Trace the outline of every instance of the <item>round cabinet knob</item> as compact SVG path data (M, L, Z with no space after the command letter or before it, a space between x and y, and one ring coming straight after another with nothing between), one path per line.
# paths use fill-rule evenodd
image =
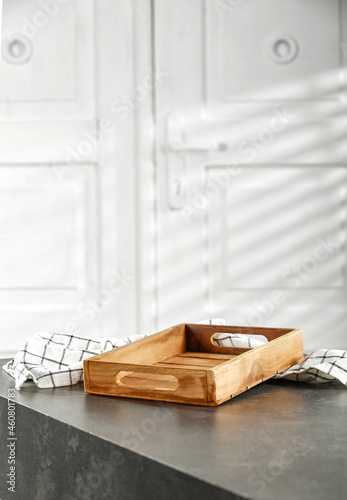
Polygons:
M278 64L286 64L294 61L297 56L299 51L299 47L298 43L295 38L291 35L284 34L278 35L278 34L270 37L267 41L267 53L272 61Z
M28 61L32 54L32 45L28 39L21 35L10 35L12 36L5 37L2 42L2 55L5 60L9 63L14 64L22 64Z

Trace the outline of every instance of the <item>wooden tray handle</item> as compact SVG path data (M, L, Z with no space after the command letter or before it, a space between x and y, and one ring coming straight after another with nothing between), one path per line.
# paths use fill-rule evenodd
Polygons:
M125 364L117 364L113 372L112 376L107 383L111 393L115 395L133 397L139 397L154 396L154 399L164 398L164 400L169 400L173 398L187 399L192 398L198 401L207 401L207 387L206 372L200 369L192 370L181 368L171 368L155 366L149 366Z
M262 335L269 341L273 340L291 331L290 329L286 329L247 327L216 325L186 324L186 333L187 351L203 352L210 352L236 355L244 353L250 350L250 348L230 347L218 346L213 340L213 336L216 332L221 333L232 334L230 333L249 335Z
M129 387L133 389L149 391L174 391L179 387L179 382L175 376L170 374L157 374L122 370L117 373L116 378L116 384L125 387Z

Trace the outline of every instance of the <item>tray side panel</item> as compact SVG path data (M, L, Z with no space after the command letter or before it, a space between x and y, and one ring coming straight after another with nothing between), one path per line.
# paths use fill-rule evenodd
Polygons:
M186 344L185 325L182 324L157 333L123 346L111 350L99 355L92 357L88 361L120 362L138 364L154 364L166 358L180 354L186 350Z
M214 345L211 340L211 336L216 332L227 333L233 333L249 335L262 335L266 337L269 342L288 333L293 330L289 329L253 327L225 326L191 324L187 324L186 327L187 351L209 352L231 354L241 354L250 350L247 348L225 347Z
M146 366L133 364L111 363L95 361L88 364L88 384L85 384L85 391L91 393L136 398L166 401L172 401L190 403L201 403L208 401L207 378L205 370L189 370L175 367L171 368L156 366ZM156 375L160 383L165 377L170 376L176 380L175 388L170 390L158 389L153 389L153 381ZM123 384L120 375L126 373L131 380L131 387Z
M303 339L301 330L293 330L288 333L268 343L253 349L233 359L231 362L227 362L212 369L215 373L216 385L216 401L224 401L241 393L263 381L276 375L277 373L301 360L304 356L303 347Z

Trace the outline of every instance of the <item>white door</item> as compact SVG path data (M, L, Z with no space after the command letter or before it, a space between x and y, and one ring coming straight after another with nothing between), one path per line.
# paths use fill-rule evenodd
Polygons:
M131 6L114 0L81 0L42 2L31 0L4 0L0 78L0 350L2 357L13 354L37 331L65 331L81 335L106 336L124 336L124 324L133 333L135 322L133 310L124 304L135 304L133 250L133 231L123 214L131 218L134 194L130 187L132 176L132 124L131 119L120 123L111 104L132 84L131 47L127 45L128 35L126 27L132 18Z
M347 330L346 265L347 110L346 106L347 2L335 0L175 0L160 0L155 3L155 69L164 77L156 87L158 200L158 305L159 327L206 317L223 317L231 324L303 328L306 350L321 347L345 348L345 334Z

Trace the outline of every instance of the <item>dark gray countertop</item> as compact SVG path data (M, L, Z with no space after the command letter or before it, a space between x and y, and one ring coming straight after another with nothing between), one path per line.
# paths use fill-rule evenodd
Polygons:
M82 385L52 389L39 389L32 383L28 383L16 395L17 406L23 406L125 449L225 491L225 498L234 498L238 495L244 498L278 500L301 499L330 500L347 498L347 389L341 385L316 386L285 381L271 380L253 388L232 400L217 407L207 407L126 399L85 394ZM0 396L6 399L8 388L15 386L13 380L0 369ZM0 360L1 367L6 360Z

